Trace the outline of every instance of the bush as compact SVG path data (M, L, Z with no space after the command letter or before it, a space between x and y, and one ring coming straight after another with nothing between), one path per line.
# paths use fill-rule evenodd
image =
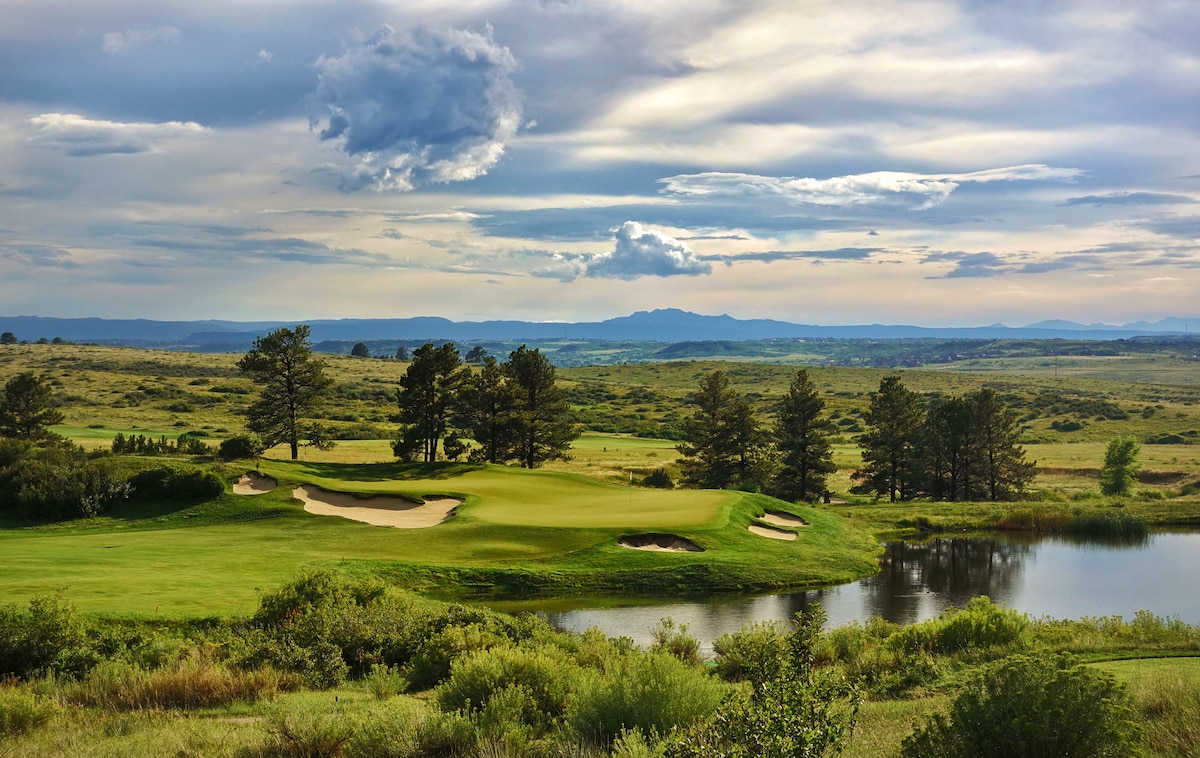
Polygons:
M910 654L922 652L947 655L964 652L987 655L999 652L1021 642L1029 626L1028 618L1014 610L1000 608L984 595L972 599L962 610L948 608L935 619L909 626L889 637L888 644L895 650Z
M73 606L60 595L38 596L30 599L27 612L14 605L0 606L0 679L8 677L28 678L51 674L80 675L89 670L100 659L89 643L86 628Z
M522 709L523 722L544 733L562 713L573 684L573 667L567 663L561 653L555 654L546 649L500 648L474 652L454 661L451 674L436 690L435 697L442 710L461 710L471 713L487 708L495 697L514 688L520 688L523 701L528 701L528 707ZM505 696L512 699L512 692Z
M775 622L754 623L744 627L739 631L725 634L713 641L713 651L716 656L715 667L717 674L727 681L733 682L742 681L750 677L753 672L761 670L770 661L779 660L786 651L786 637L782 624Z
M48 721L53 716L55 709L54 703L48 698L19 689L10 687L0 687L0 739L25 733Z
M816 659L821 627L827 617L818 605L810 611L796 615L796 630L788 636L786 652L775 659L766 659L750 675L751 688L730 698L708 722L691 729L682 729L672 735L665 753L672 758L741 758L748 755L766 758L813 758L840 751L854 724L860 700L857 690L834 671L817 669Z
M220 477L210 470L172 466L161 466L140 472L129 479L131 490L130 498L145 501L207 500L224 493L224 483Z
M672 655L681 661L690 665L699 665L701 662L699 641L689 633L687 624L676 625L672 619L668 617L660 620L659 624L651 632L654 642L650 648L651 652L662 652Z
M1136 755L1135 743L1139 730L1127 705L1124 688L1108 674L1082 666L1070 655L1014 656L991 665L975 676L953 701L946 715L936 714L903 742L902 758L1018 758L1046 756L1071 756L1075 758L1113 758Z
M701 670L683 663L672 656L661 653L625 655L611 662L607 670L582 677L579 689L567 705L566 719L572 730L582 738L606 746L625 730L637 728L647 733L667 734L673 727L686 727L703 721L712 715L725 694L725 687L710 678Z
M220 458L227 461L240 459L255 458L261 455L265 448L264 444L257 434L250 433L231 436L219 444L218 453Z
M673 480L665 469L659 467L643 478L642 482L643 486L666 489L673 489L675 485Z
M343 755L345 745L352 739L356 724L340 707L329 708L313 703L304 703L281 707L277 706L268 711L265 720L271 739L267 754L274 756L295 756L299 758L330 758Z

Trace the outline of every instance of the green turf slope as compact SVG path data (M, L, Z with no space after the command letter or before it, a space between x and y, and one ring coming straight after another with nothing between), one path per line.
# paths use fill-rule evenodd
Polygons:
M787 504L761 495L723 491L664 491L616 486L570 474L470 465L346 465L264 461L261 469L281 482L275 492L251 497L227 493L206 503L127 507L113 516L68 524L0 530L0 550L6 571L0 576L0 596L11 601L61 589L82 609L113 612L178 614L243 613L254 609L258 588L273 587L307 566L331 566L343 571L378 575L410 588L445 596L474 597L554 596L587 593L667 595L776 589L846 581L874 572L877 543L825 510ZM375 527L342 518L307 514L290 493L301 482L337 491L415 496L456 495L466 499L449 521L422 530ZM792 542L764 539L746 530L767 508L793 512L809 522ZM705 549L697 553L652 553L620 547L619 537L643 532L670 533L689 539Z

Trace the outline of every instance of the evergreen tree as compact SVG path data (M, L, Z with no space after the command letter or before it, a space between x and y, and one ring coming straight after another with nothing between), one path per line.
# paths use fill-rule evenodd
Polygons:
M398 418L402 424L400 441L404 450L416 453L426 462L436 461L439 442L446 434L449 427L450 417L458 401L458 391L465 377L458 350L452 341L437 347L429 342L414 351L412 361L401 380L397 395L399 410Z
M64 417L56 407L53 391L46 379L31 372L22 372L6 381L3 394L0 398L0 436L33 441L55 437L46 427L61 423Z
M992 501L1009 500L1024 490L1035 475L1035 462L1026 460L1024 449L1018 444L1021 431L1017 414L1003 404L995 391L989 388L983 388L968 396L972 405L979 452L978 483L982 496L972 498Z
M816 501L826 493L826 477L837 470L833 463L830 436L834 426L822 415L825 405L806 370L800 369L792 380L788 393L782 401L774 428L775 443L781 457L781 467L774 479L774 494L786 500L799 501Z
M370 357L370 349L362 342L358 342L353 347L351 351L351 357Z
M515 413L517 398L513 385L506 380L504 368L493 357L487 356L479 370L466 381L462 388L462 423L478 446L470 452L469 459L476 462L505 463L513 457L516 427Z
M864 419L870 429L859 438L864 465L853 476L863 483L856 487L856 491L872 492L881 497L885 495L892 501L910 499L914 494L921 475L920 449L923 415L919 396L904 386L899 376L888 376L881 381L878 392L874 394Z
M924 467L922 490L934 500L956 501L970 499L978 477L979 455L976 422L973 405L966 398L955 397L935 402L928 410L922 430L921 451Z
M246 411L248 428L259 434L267 448L282 443L289 444L292 461L298 458L299 441L303 434L302 419L319 407L333 382L325 373L326 363L313 355L309 339L310 328L302 324L293 329L282 328L256 339L251 350L237 362L238 368L262 388L260 396Z
M748 404L737 396L727 375L721 371L716 371L701 379L698 389L690 400L698 409L683 425L684 442L676 447L685 458L680 461L684 483L695 487L719 489L740 486L750 486L765 481L769 462L765 437Z
M570 408L564 392L556 384L556 369L538 349L529 350L523 345L511 353L503 369L515 395L513 418L513 455L524 467L532 469L549 460L566 460L571 443L580 435L570 416Z

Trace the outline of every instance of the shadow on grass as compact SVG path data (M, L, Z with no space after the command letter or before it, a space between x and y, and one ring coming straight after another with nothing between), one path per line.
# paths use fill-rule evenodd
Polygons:
M377 463L371 464L306 462L302 466L314 475L324 478L351 481L381 481L442 480L455 478L471 472L486 469L486 464L457 463L449 462L419 463Z

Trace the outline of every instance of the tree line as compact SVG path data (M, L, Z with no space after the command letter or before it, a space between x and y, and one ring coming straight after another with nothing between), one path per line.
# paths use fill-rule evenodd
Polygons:
M414 351L396 394L398 433L391 447L399 460L433 462L441 456L455 460L465 455L473 462L514 463L532 469L549 460L564 459L578 432L570 417L566 396L556 384L555 368L538 349L518 348L502 363L478 350L467 355L474 360L482 359L477 371L469 369L452 341L436 346L429 342ZM288 443L293 461L303 439L323 436L307 419L319 408L332 386L324 361L312 353L307 324L292 329L282 328L256 340L251 350L238 362L238 367L261 387L260 397L247 410L247 427L260 436L265 447ZM473 439L477 446L469 447L462 437Z
M993 501L1014 499L1034 477L1034 463L1025 459L1017 417L990 388L926 403L921 396L904 386L899 376L884 377L864 416L868 429L859 439L864 463L853 475L857 483L852 491L897 501L918 498L953 501ZM814 501L827 496L827 477L835 471L831 444L836 428L824 413L825 403L805 369L800 369L792 380L787 393L777 405L775 422L768 427L756 417L750 405L736 393L726 373L717 370L702 379L692 399L698 410L684 425L685 441L676 448L685 457L680 461L684 483L696 487L755 489L792 501Z

